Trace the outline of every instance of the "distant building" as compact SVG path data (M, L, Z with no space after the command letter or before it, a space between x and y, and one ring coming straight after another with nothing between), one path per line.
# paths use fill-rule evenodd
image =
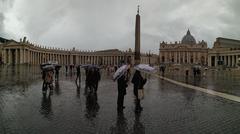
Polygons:
M218 38L217 38L212 49L209 51L208 60L209 58L208 63L210 67L217 67L221 66L228 67L237 67L240 59L240 40L229 39L220 37Z
M37 65L50 61L58 61L59 64L66 65L73 64L77 65L82 64L92 64L105 65L103 66L110 65L118 65L123 62L133 64L134 62L134 52L130 49L127 51L121 51L117 49L112 49L100 51L86 51L76 50L75 48L71 49L54 48L46 47L29 43L24 36L24 40L20 39L20 42L15 41L11 40L2 44L1 45L1 50L0 52L1 58L4 64L24 64ZM150 54L152 55L142 53L141 56L141 63L146 63L157 64L158 62L158 56L153 54Z
M206 42L202 40L202 41L197 43L195 39L191 34L189 30L188 30L186 35L183 37L181 42L169 43L169 44L163 41L160 45L159 57L160 63L164 63L181 64L188 64L188 65L192 64L196 64L207 65L208 57L208 51L207 44Z
M3 44L9 41L10 40L0 37L0 64L3 64L3 57L1 53L2 53Z

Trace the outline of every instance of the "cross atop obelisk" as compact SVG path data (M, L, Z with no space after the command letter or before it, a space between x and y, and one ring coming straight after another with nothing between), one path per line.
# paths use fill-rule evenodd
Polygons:
M135 33L135 59L134 57L135 61L135 65L140 64L140 22L139 7L140 7L138 4L138 8L136 18Z

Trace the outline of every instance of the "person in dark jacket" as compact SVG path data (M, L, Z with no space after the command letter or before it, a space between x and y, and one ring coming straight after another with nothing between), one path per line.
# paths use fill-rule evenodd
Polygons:
M65 65L66 75L68 71L68 65Z
M94 78L93 76L94 80L94 87L96 93L98 89L98 84L101 78L101 76L99 68L94 68Z
M134 109L137 111L141 111L142 109L140 102L139 96L138 95L138 91L139 89L143 89L144 84L146 83L146 79L144 79L141 75L140 71L136 70L136 71L133 77L131 82L134 84L134 94L136 98L135 99L136 108Z
M59 79L59 73L60 67L55 67L55 80L58 81Z
M86 84L85 88L87 92L88 91L92 92L93 90L93 86L94 76L92 68L86 68L86 82L85 86Z
M76 71L77 69L77 73L76 82L77 83L78 78L79 80L79 86L81 83L81 75L80 66L77 66Z
M128 85L127 84L128 81L127 72L125 74L120 77L117 81L118 87L118 95L117 104L117 108L118 112L123 112L121 111L125 108L124 105L124 97L126 94L126 89Z

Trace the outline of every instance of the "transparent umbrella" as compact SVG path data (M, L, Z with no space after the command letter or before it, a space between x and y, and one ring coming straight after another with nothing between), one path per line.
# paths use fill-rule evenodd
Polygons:
M128 70L130 66L128 65L123 65L117 69L113 76L113 80L115 81L121 77L123 74L124 76L124 73Z
M134 69L145 72L150 73L155 73L157 70L153 67L152 67L147 64L139 64L135 66L134 65Z

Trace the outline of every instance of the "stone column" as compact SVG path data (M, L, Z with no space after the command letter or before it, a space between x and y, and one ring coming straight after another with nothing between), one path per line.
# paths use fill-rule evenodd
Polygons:
M226 56L223 56L223 65L226 65Z
M21 48L20 48L20 64L23 64L23 55L24 57L23 53L23 49Z
M97 66L99 63L98 59L99 61L99 56L95 57L97 58L96 61Z
M31 50L29 51L30 55L30 64L32 64L32 51Z
M229 57L229 67L233 66L232 65L232 56L231 55L227 56Z
M24 51L24 63L28 63L28 57L29 59L28 55L28 51L26 49L22 50Z
M43 53L39 52L39 64L43 63L42 62L42 54Z
M32 54L31 58L32 56L32 65L36 64L34 62L34 52L32 50L31 54Z
M15 49L15 63L16 65L19 64L18 61L18 49Z
M236 66L238 66L238 55L236 55Z
M9 51L8 53L9 49L6 49L6 55L5 53L6 58L6 62L5 63L9 64Z
M73 55L70 55L70 64L73 64Z
M180 50L178 53L178 60L179 62L177 63L181 63L181 59Z
M41 64L41 60L42 56L41 58L41 52L39 52L39 64Z
M32 64L35 65L36 58L35 57L35 53L36 52L32 51Z
M205 59L204 63L207 65L208 63L207 58L208 60L208 55L206 54L204 55Z
M112 56L109 56L109 65L112 65Z
M208 55L208 66L211 67L211 55Z
M36 65L40 64L39 63L39 52L36 52Z
M238 56L234 55L234 64L233 64L235 68L237 61L237 57Z
M214 60L215 67L214 65L215 68L217 65L218 58L216 54L214 57L215 57Z
M33 62L33 65L37 64L36 63L37 58L36 57L36 52L33 51L33 60L32 58Z
M38 53L36 52L34 52L34 62L36 66L38 63Z
M22 51L22 60L23 62L21 63L25 63L26 61L26 57L25 48L23 48Z
M33 52L34 51L30 51L31 55L31 64L32 66L34 62L33 61L33 55L34 57Z
M8 59L7 54L7 49L4 49L3 53L4 51L3 59L4 57L4 64L7 64L8 61L7 57Z
M177 51L175 51L174 54L174 62L177 63Z
M113 64L115 67L116 63L116 59L114 54L113 59Z
M233 66L236 66L236 59L237 59L235 54L234 56L233 54Z
M8 49L8 63L11 64L12 64L12 61L11 63L12 59L11 49Z
M93 64L96 64L96 56L93 56Z
M32 53L29 49L29 64L32 64L32 61L31 63L32 59Z

